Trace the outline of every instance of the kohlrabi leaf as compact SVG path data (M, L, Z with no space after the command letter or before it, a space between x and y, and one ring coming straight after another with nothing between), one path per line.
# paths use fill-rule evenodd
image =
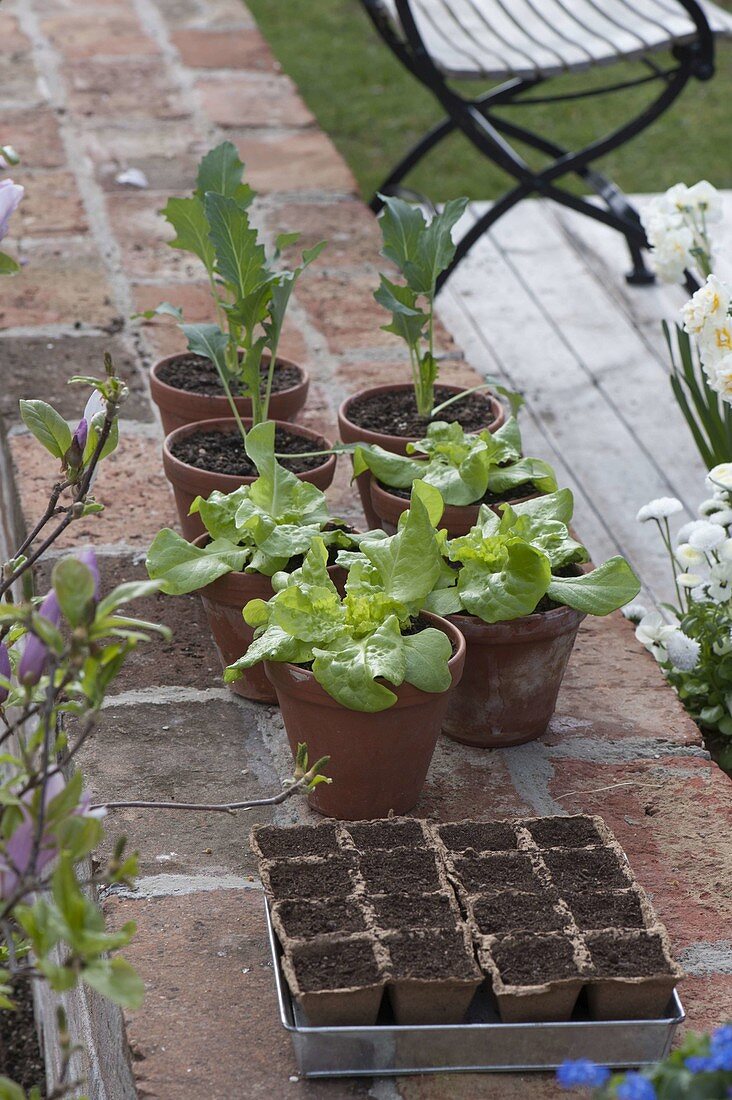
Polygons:
M208 152L201 160L198 169L195 195L203 202L207 191L235 199L241 206L248 206L255 194L248 185L242 183L244 165L235 146L226 140Z
M619 608L635 598L640 590L640 582L628 564L622 557L617 556L610 559L592 571L581 576L564 578L552 577L547 593L551 599L580 611L599 616L606 615Z
M374 294L375 300L392 314L392 321L390 325L382 326L385 331L391 332L405 340L411 348L418 343L429 316L417 305L417 293L409 287L400 286L391 282L382 274L379 288Z
M448 267L455 255L456 247L452 238L452 229L465 212L468 201L465 197L448 201L440 212L435 215L425 230L421 232L412 258L406 263L403 273L410 287L422 293L430 296L434 294L437 278Z
M146 565L150 578L161 582L162 590L168 594L178 595L198 590L229 572L242 570L251 553L249 548L238 546L226 539L214 540L202 548L195 546L170 529L163 529L156 536L148 551Z
M193 253L203 262L207 271L212 273L215 257L214 248L209 237L210 229L202 201L198 196L186 198L170 198L162 212L163 216L175 230L177 236L169 243L171 247Z
M208 192L204 200L205 213L210 227L210 239L216 254L217 269L222 278L234 289L237 297L245 298L255 290L268 276L264 246L259 243L256 229L251 226L247 213L234 199L222 195Z
M379 220L383 240L382 255L394 263L403 274L407 265L416 255L420 239L425 230L426 224L424 216L420 208L397 197L384 195L379 197L384 200L384 208Z
M495 560L486 562L476 558L465 561L460 570L458 584L463 607L470 613L489 623L511 620L531 614L547 591L551 578L550 564L546 556L538 550L518 539L509 539L502 552L496 553Z
M200 324L185 324L180 327L187 340L188 349L195 354L201 355L211 361L222 379L227 379L229 374L226 358L226 352L229 342L229 337L215 324L204 323Z
M451 682L451 673L447 665L452 655L452 647L448 636L441 630L430 627L415 634L404 636L403 640L406 663L405 679L419 689L428 692L442 692L449 689Z
M397 687L403 682L406 671L406 658L403 641L396 616L390 616L371 634L361 638L340 637L332 647L314 646L313 673L316 679L334 699L349 709L372 713L387 709L396 701L396 696L384 685L377 682L378 677Z

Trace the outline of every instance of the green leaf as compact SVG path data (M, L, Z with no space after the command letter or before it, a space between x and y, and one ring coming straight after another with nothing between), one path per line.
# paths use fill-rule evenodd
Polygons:
M177 234L169 243L171 247L193 253L201 260L209 274L213 271L215 256L214 248L209 237L209 227L203 203L199 197L189 198L170 198L162 214Z
M0 252L0 275L12 275L17 273L20 269L19 264L11 257L5 253Z
M574 502L571 490L564 488L556 492L519 503L513 506L513 511L520 516L529 516L537 525L550 520L556 520L566 525L570 523L573 515Z
M83 979L90 986L112 1002L126 1008L135 1009L140 1007L144 999L144 983L126 960L116 957L111 959L100 959L86 966L83 971Z
M135 313L131 315L131 319L142 319L149 320L159 315L168 315L173 317L180 323L183 319L182 310L168 302L164 302L153 309Z
M379 197L385 202L383 212L379 219L383 242L382 254L391 261L404 273L408 264L416 255L420 239L426 228L425 219L420 208L397 197L384 195Z
M398 697L384 685L376 681L381 676L396 687L403 682L407 667L402 637L396 616L391 616L370 635L357 639L339 638L332 647L314 647L313 675L331 696L347 708L370 713L381 711L393 705Z
M22 421L40 443L56 458L62 461L72 441L72 433L67 423L53 407L41 400L21 400L19 402L20 413Z
M150 595L160 591L160 582L152 580L146 581L134 581L122 583L110 592L99 604L97 610L97 617L101 618L116 610L119 606Z
M207 193L204 201L205 211L210 227L210 239L215 251L219 274L233 287L238 297L245 298L269 277L264 248L258 241L257 231L251 225L246 212L234 199L214 193Z
M214 365L220 377L226 381L229 374L226 358L226 350L229 344L229 337L215 324L183 324L181 329L187 340L187 345L189 350L210 360Z
M242 183L245 165L240 159L236 148L230 141L224 141L207 153L200 162L198 168L195 195L202 203L208 191L227 197L236 199L241 206L249 206L255 194L248 185Z
M84 564L75 558L66 558L56 563L52 572L52 585L56 593L62 612L71 626L75 627L87 621L94 607L95 583L91 570Z
M404 515L401 528L395 535L379 541L365 541L361 543L361 550L378 571L380 589L388 596L418 611L421 603L433 588L441 572L442 558L434 527L427 507L422 498L419 483L415 483L416 491L413 487L409 511Z
M16 1083L4 1076L0 1076L0 1100L26 1100L25 1091ZM0 274L2 270L0 267Z
M411 347L416 347L429 317L417 304L417 293L409 287L400 286L391 282L382 274L380 278L380 286L374 293L374 299L392 314L391 325L383 326L384 330L399 336Z
M467 197L448 201L440 212L436 214L419 238L414 256L405 266L403 273L409 285L420 293L426 294L430 298L434 296L437 278L449 266L455 255L456 247L452 239L452 229L463 215L468 203Z
M610 559L589 573L576 577L565 578L553 577L547 591L548 596L557 602L589 614L601 616L616 610L635 598L640 590L640 582L628 564L622 557L617 556Z
M231 572L240 572L251 554L250 550L225 539L214 540L201 549L188 542L172 529L163 529L156 536L148 551L146 565L150 578L160 582L161 590L168 594L179 595L199 590L219 578Z
M469 560L464 563L459 574L458 585L463 607L470 613L489 623L508 621L531 614L547 591L551 580L551 573L549 561L544 554L518 539L508 541L503 555L498 556L492 568L479 560Z
M444 692L451 686L451 673L447 665L452 655L452 647L448 636L441 630L430 627L415 634L402 637L406 662L405 680L421 690L428 692Z

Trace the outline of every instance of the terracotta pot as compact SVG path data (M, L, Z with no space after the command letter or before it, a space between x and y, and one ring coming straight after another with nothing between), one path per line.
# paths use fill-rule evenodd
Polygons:
M219 578L199 591L223 669L244 655L253 639L254 630L243 620L242 609L249 600L259 598L267 601L273 594L271 578L258 573L232 572ZM242 677L228 686L237 694L246 698L273 704L277 703L276 693L265 673L263 665L259 664L245 671ZM342 594L347 572L337 566L331 566L327 571ZM194 540L194 544L202 549L208 542L211 536L206 532Z
M150 372L150 389L152 399L159 410L164 431L166 435L181 426L209 419L231 417L231 408L225 395L213 396L183 390L161 381L159 371L171 363L190 354L183 353L167 357L154 364ZM278 356L277 365L296 367L302 379L294 386L271 394L269 412L271 420L292 421L305 404L309 387L309 375L302 367L288 359ZM237 397L235 403L240 416L249 419L252 414L251 398ZM269 361L267 356L262 356L265 362Z
M377 525L389 534L396 532L400 515L409 508L409 500L389 491L379 484L373 474L369 474L369 489L372 509L377 518ZM446 529L450 539L466 535L477 522L480 503L462 506L445 505L442 517L438 526ZM540 494L532 493L524 497L514 499L509 503L516 504ZM501 502L489 506L498 516Z
M461 684L451 695L442 730L452 739L475 747L492 748L516 745L536 739L544 733L554 712L560 687L580 624L585 615L566 606L541 614L534 614L512 621L490 624L470 615L455 615L448 617L465 636L467 647L465 669Z
M166 476L172 485L183 534L190 541L203 534L205 529L198 515L189 516L188 512L193 501L197 496L208 497L214 489L228 494L243 485L255 481L254 477L229 475L203 470L185 463L174 457L172 449L176 442L198 431L219 431L226 434L238 433L238 425L232 417L202 421L179 428L166 437L163 446L163 465ZM332 483L336 466L336 455L329 455L318 467L297 476L323 490ZM332 446L325 438L307 428L275 421L278 426L288 430L312 443L312 450L327 450ZM251 426L251 421L245 421L245 427Z
M403 815L413 808L421 793L439 734L451 690L460 682L465 656L465 642L457 628L447 620L423 612L422 616L449 636L456 649L449 663L453 687L440 694L424 692L408 684L394 689L398 700L391 708L377 713L365 713L349 709L336 702L318 683L311 672L291 664L265 662L266 673L276 689L290 746L294 756L299 742L306 742L311 762L327 754L331 758L326 771L333 783L318 785L309 797L310 806L320 813L343 820L360 820L385 817L391 812Z
M392 453L407 455L406 444L417 442L419 437L388 435L362 428L349 418L349 406L355 399L370 395L384 394L392 392L409 390L413 388L411 383L392 383L366 388L346 399L341 405L338 412L340 439L346 443L359 443L377 445ZM372 506L369 485L369 473L365 472L356 479L365 515L370 528L378 527L379 519ZM496 431L505 421L505 410L499 401L491 394L485 394L489 397L495 418L488 427L491 432ZM440 382L440 386L454 394L463 392L463 387L445 384Z

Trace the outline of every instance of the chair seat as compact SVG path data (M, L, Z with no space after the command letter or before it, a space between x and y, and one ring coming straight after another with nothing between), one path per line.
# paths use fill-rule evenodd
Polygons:
M526 79L548 77L641 56L693 40L697 33L692 19L676 0L409 0L414 19L433 62L445 76L456 79L520 77ZM732 15L704 0L700 4L715 35L732 37ZM381 7L402 39L395 0L380 0Z

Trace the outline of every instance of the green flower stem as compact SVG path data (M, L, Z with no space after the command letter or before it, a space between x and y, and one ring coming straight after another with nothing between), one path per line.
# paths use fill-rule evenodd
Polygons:
M433 418L447 407L453 403L475 392L491 388L491 383L484 383L459 392L432 409L430 416L432 420Z
M677 600L677 605L678 617L681 618L683 611L683 602L677 579L677 572L678 566L673 551L671 539L670 527L668 517L664 517L665 534L660 522L656 520L663 541L669 555Z

